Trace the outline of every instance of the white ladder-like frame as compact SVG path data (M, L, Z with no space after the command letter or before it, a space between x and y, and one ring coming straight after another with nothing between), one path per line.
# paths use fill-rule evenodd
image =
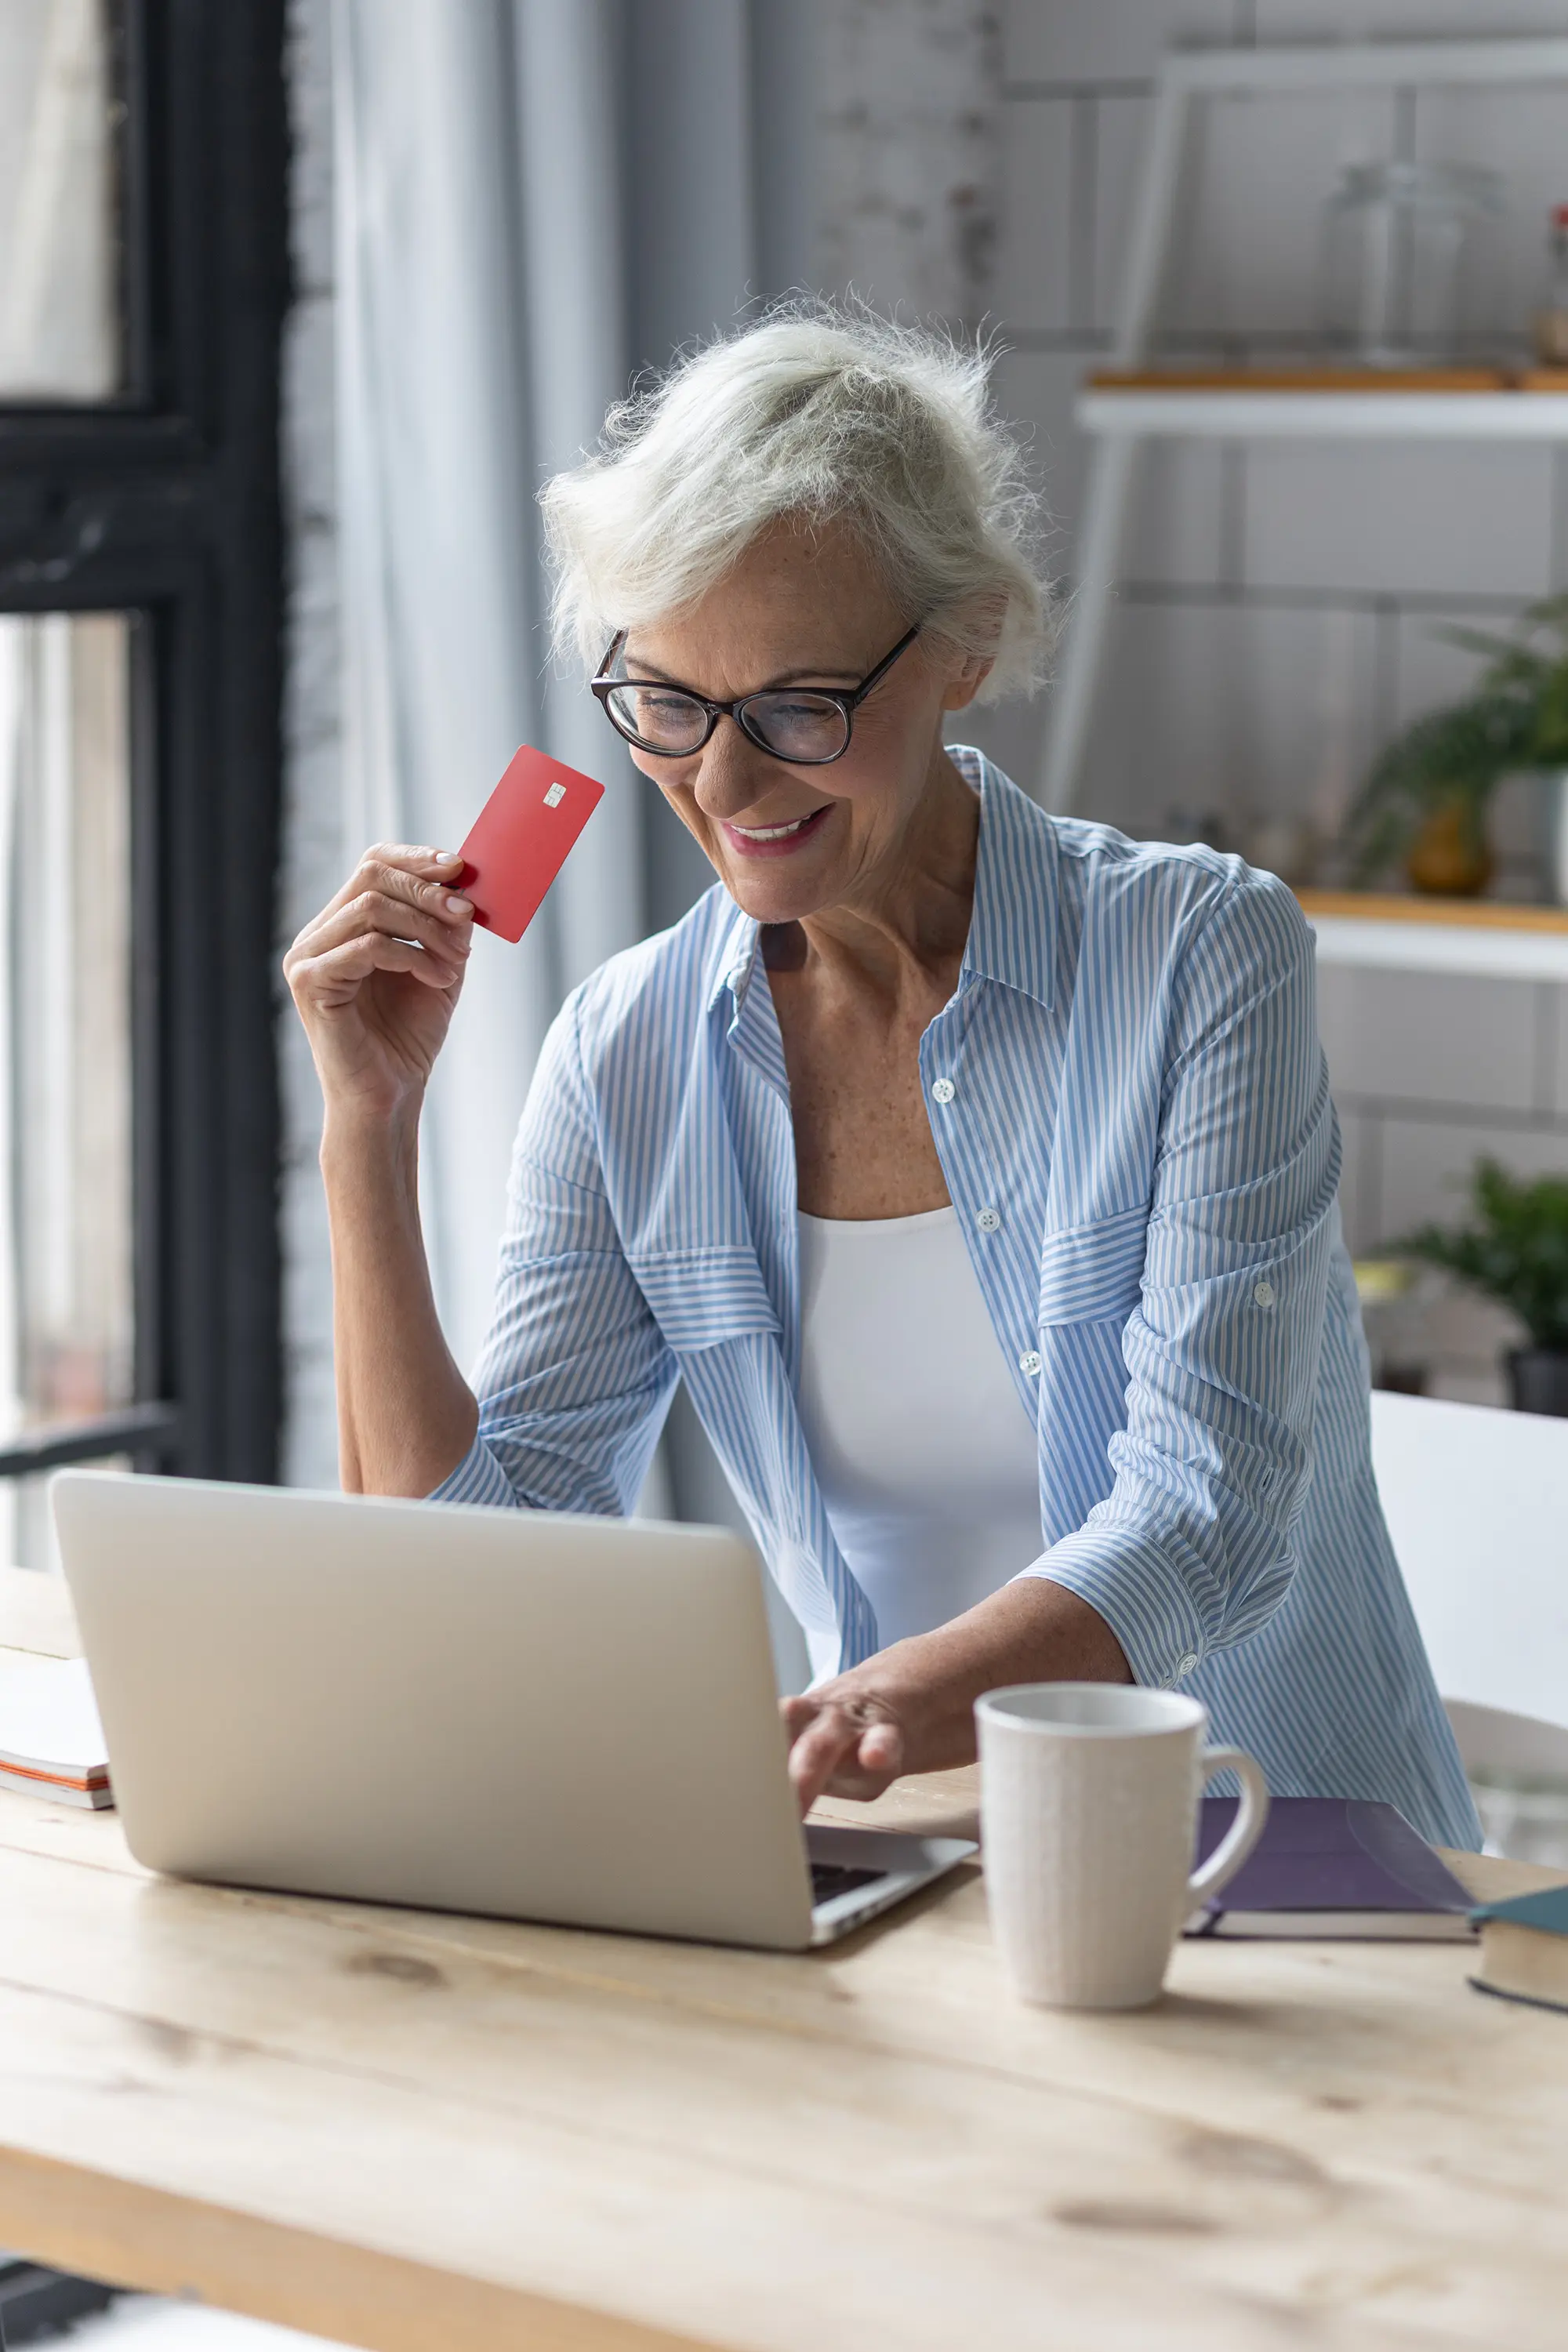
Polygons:
M1218 96L1318 89L1503 86L1568 81L1568 37L1173 51L1163 63L1133 225L1111 365L1119 372L1134 373L1146 363L1172 241L1175 202L1194 105ZM1149 435L1131 416L1120 428L1107 418L1109 399L1088 403L1085 422L1097 436L1088 473L1074 594L1041 770L1038 796L1044 806L1060 814L1074 810L1102 666L1125 525L1142 442ZM1568 404L1548 394L1530 397L1531 431L1538 438L1568 439ZM1272 432L1293 412L1301 438L1311 438L1316 425L1306 409L1289 410L1296 400L1321 406L1321 395L1270 394ZM1447 424L1486 439L1486 394L1469 403L1470 421L1455 415ZM1232 430L1246 438L1249 422L1237 404ZM1415 394L1416 402L1465 397Z

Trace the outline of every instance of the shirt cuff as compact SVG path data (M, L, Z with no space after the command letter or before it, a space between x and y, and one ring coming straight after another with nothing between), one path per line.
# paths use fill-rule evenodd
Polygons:
M502 1507L519 1507L520 1497L496 1456L482 1437L477 1437L465 1458L426 1499L432 1501Z
M1089 1525L1065 1538L1024 1571L1022 1578L1038 1578L1058 1583L1088 1601L1108 1623L1122 1649L1137 1685L1167 1689L1184 1680L1201 1662L1209 1645L1188 1580L1164 1546L1125 1526ZM1194 1572L1205 1575L1201 1562L1194 1561Z

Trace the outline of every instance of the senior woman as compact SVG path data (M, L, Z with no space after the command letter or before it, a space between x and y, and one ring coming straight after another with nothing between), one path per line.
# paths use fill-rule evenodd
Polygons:
M897 1775L971 1759L975 1696L1011 1681L1082 1677L1189 1689L1281 1791L1392 1799L1429 1836L1474 1843L1475 1814L1383 1525L1369 1456L1367 1363L1335 1203L1340 1146L1315 1021L1312 939L1285 887L1208 849L1152 846L1044 814L978 752L943 748L950 714L1040 672L1047 611L1029 551L1034 508L1016 448L988 412L982 361L923 333L816 310L788 311L699 352L610 421L601 453L545 491L562 636L601 663L592 687L637 764L702 845L719 881L676 928L613 959L566 1003L542 1053L518 1137L493 1328L471 1390L447 1349L433 1303L416 1210L416 1137L424 1088L458 1000L471 932L451 853L377 847L291 949L286 967L324 1087L343 1481L352 1489L483 1504L618 1514L633 1507L677 1382L682 1378L808 1645L816 1680L783 1704L798 1795L874 1795Z

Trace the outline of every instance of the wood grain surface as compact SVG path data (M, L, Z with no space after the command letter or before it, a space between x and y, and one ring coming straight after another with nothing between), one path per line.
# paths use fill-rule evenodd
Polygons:
M991 1944L977 1868L827 1952L782 1957L190 1885L150 1877L129 1856L118 1818L0 1794L0 2243L125 2283L183 2294L383 2352L641 2352L689 2345L750 2352L944 2352L991 2344L1088 2352L1374 2352L1459 2346L1560 2352L1568 2306L1568 2019L1478 1997L1465 1983L1469 1954L1455 1946L1184 1944L1158 2006L1126 2017L1031 2011L1011 1999ZM900 1826L957 1829L974 1820L974 1774L902 1782L870 1814ZM1545 1882L1552 1874L1466 1857L1458 1864L1478 1894Z
M1568 908L1492 900L1410 894L1334 891L1304 887L1295 893L1308 916L1343 917L1363 919L1555 934L1568 932Z

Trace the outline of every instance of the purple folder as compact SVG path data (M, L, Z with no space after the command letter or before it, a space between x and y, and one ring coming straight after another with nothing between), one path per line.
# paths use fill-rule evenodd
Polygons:
M1473 1898L1393 1805L1371 1801L1275 1797L1260 1843L1236 1876L1187 1926L1188 1935L1242 1937L1469 1940ZM1236 1799L1207 1799L1202 1802L1197 1847L1200 1861L1214 1852L1236 1818Z

